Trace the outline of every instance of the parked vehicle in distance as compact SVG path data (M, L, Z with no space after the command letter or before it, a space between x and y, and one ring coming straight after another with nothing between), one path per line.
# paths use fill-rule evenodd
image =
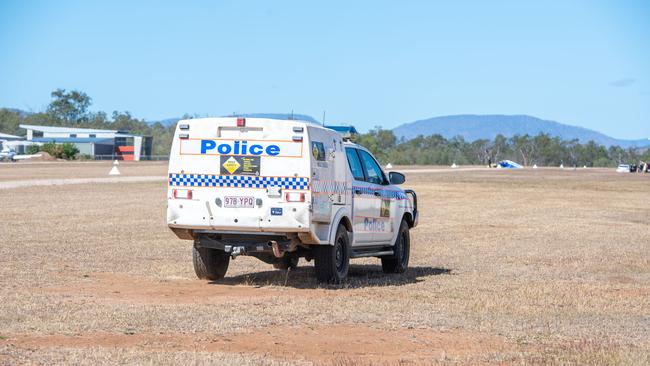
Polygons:
M414 191L402 189L398 186L406 181L404 175L396 172L385 173L369 150L345 140L337 131L304 121L228 117L184 120L178 122L170 154L167 220L169 228L181 239L193 240L193 259L196 275L201 279L218 280L225 276L230 260L240 255L249 255L282 269L295 268L300 258L314 260L316 278L321 282L340 283L346 279L350 258L379 257L385 273L401 273L407 270L410 250L409 230L418 223L417 198Z
M629 173L630 171L630 165L628 164L619 164L616 170L616 172L621 173Z

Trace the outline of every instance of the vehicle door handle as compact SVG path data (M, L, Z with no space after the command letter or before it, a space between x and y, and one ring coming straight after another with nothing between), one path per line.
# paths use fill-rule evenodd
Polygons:
M381 192L380 191L376 191L375 190L374 195L378 197L381 196Z

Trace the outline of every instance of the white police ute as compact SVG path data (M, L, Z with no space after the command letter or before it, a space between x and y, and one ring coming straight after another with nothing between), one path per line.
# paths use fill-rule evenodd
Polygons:
M347 277L350 258L379 257L385 273L402 273L407 270L410 248L409 229L417 225L418 219L416 192L397 187L405 181L404 175L396 172L385 173L369 151L360 146L347 141L337 131L304 121L228 117L181 120L177 125L169 160L167 221L170 228L180 239L193 240L193 261L196 274L200 279L219 280L225 276L230 260L240 255L252 256L281 269L296 268L299 258L314 260L316 278L322 282L339 283Z

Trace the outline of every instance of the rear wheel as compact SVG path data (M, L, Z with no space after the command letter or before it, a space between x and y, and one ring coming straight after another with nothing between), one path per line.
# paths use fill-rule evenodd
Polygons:
M216 280L223 279L227 271L230 259L230 255L222 250L193 246L193 262L195 273L199 279Z
M409 227L406 220L402 220L397 238L393 248L393 255L381 257L382 269L384 273L403 273L407 271L410 253L410 242Z
M314 246L312 250L314 255L316 279L320 282L339 284L344 281L347 277L349 267L350 247L347 230L343 225L339 225L334 241L334 245L324 245Z

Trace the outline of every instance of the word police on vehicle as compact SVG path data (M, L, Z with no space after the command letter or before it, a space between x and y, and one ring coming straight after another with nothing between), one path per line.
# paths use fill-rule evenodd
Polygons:
M234 154L237 155L260 155L264 154L271 156L278 156L280 153L280 146L274 144L270 144L263 146L265 144L257 143L248 146L248 141L244 140L243 141L235 140L234 143L222 143L218 145L216 140L201 140L201 154L207 154L208 151L216 149L216 152L222 155Z
M350 142L334 130L304 121L229 117L182 120L177 125L169 160L167 221L169 227L179 238L193 241L193 259L195 272L200 279L219 280L225 276L231 260L241 255L253 256L280 269L296 268L301 258L314 262L315 276L321 282L340 283L346 279L351 258L378 257L385 273L401 273L407 270L410 253L410 231L418 222L417 199L414 191L399 188L405 181L404 175L396 172L385 173L370 152L363 147Z

